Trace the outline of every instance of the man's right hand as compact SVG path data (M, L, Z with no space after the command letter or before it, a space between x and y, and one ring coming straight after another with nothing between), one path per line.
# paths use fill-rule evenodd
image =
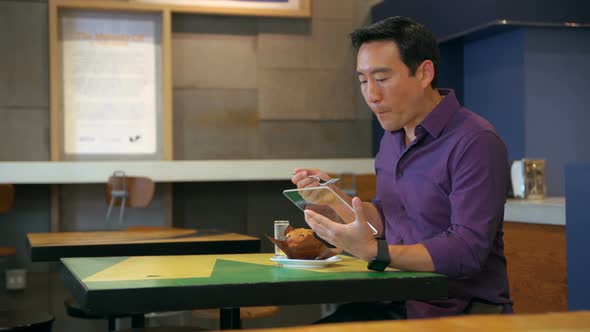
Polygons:
M292 182L300 189L311 187L316 187L320 186L318 179L310 176L317 176L323 181L327 181L331 178L327 174L317 169L297 168L293 171ZM335 197L323 191L312 190L312 191L303 190L298 192L307 202L315 204L330 205L335 203ZM327 185L337 192L339 192L336 187L332 185Z
M319 180L313 178L308 177L312 175L319 177L323 181L327 181L331 178L324 172L318 169L300 168L295 168L291 180L298 188L312 187L319 186Z
M299 189L319 186L319 181L316 179L308 177L311 175L318 176L323 181L327 181L331 178L328 174L318 169L308 168L295 168L291 180L297 187ZM377 236L382 236L384 231L381 217L375 206L369 202L363 202L364 215L367 217L367 221L377 230ZM328 186L339 196L352 207L352 198L345 193L335 184L329 184ZM331 205L328 203L322 203L320 199L314 197L304 191L299 191L302 198L311 203ZM339 211L339 216L345 220L350 220L348 214L350 212L348 208L343 211Z

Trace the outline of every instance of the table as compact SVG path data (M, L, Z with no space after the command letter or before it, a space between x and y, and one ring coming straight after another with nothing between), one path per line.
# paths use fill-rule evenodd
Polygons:
M85 310L101 315L113 315L132 312L145 312L207 308L227 308L221 312L221 328L234 328L239 320L239 307L248 306L333 303L412 299L423 300L446 298L447 294L447 278L440 274L396 271L378 272L366 270L366 262L345 255L341 261L322 269L291 269L280 267L270 260L273 254L236 254L232 255L196 255L174 256L76 258L63 258L62 278L75 299Z
M26 239L32 262L58 261L64 257L86 257L127 256L166 255L228 253L249 253L260 252L260 239L252 236L213 230L200 230L176 228L141 228L133 230L85 232L28 233Z
M417 331L424 332L495 332L499 331L508 332L522 332L526 331L549 332L578 332L590 330L590 311L582 312L566 312L531 315L497 315L463 316L435 319L426 319L402 321L358 322L352 323L328 324L298 327L248 330L251 332L355 332L359 331L368 332L392 331L399 332L413 332Z

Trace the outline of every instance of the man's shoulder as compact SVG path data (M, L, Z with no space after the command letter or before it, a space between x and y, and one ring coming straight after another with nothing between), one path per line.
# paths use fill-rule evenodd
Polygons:
M474 112L462 106L454 115L447 128L448 129L447 133L465 138L474 138L483 135L487 135L491 134L497 137L501 140L494 127L488 120Z
M484 118L466 108L462 107L455 115L456 119L452 121L454 128L450 130L448 134L453 137L453 148L449 157L452 160L459 160L464 157L466 151L472 151L471 155L483 162L482 154L490 154L495 156L494 158L506 157L507 153L506 145L491 123Z

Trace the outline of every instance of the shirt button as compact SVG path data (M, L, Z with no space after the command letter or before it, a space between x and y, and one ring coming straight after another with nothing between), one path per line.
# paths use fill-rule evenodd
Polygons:
M404 205L401 205L400 207L401 211L405 212L406 210L406 209Z

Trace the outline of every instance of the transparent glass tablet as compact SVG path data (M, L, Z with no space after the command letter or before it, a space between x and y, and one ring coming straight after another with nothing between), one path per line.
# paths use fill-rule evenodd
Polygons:
M353 222L356 218L354 210L346 201L330 188L326 186L320 186L318 187L312 187L297 189L284 190L283 194L300 209L303 211L307 209L322 215L336 222L347 224ZM374 234L377 234L377 230L369 223L368 223Z

